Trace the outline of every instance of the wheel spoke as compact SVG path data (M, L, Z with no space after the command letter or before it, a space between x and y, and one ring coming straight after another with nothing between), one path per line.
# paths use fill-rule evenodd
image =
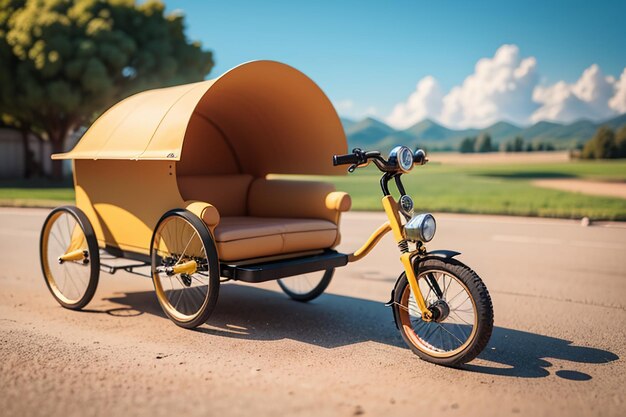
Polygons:
M438 320L423 321L411 288L407 283L400 303L394 305L399 311L400 320L404 320L411 325L405 326L403 332L408 336L408 340L421 350L433 355L449 357L459 352L468 342L474 331L476 312L467 301L472 301L471 295L463 282L456 276L446 271L434 269L421 272L418 279L426 282L419 287L426 295L425 300L431 309L437 308L434 303L444 303L442 312L446 315ZM437 300L431 298L435 291L434 282L430 285L431 278L440 286L442 297ZM429 285L428 290L422 285Z
M462 341L452 333L439 323L437 323L438 325L441 329L449 334L459 341L462 345L464 342Z
M81 308L91 297L94 293L88 294L93 276L97 277L97 272L94 273L94 269L99 269L98 253L93 254L88 251L90 243L89 239L94 239L93 235L87 236L79 219L78 214L74 214L70 209L61 208L53 211L46 220L43 229L44 238L40 254L44 270L44 274L53 295L63 306L74 309ZM59 262L59 257L71 250L87 250L89 260L89 264L83 264L83 260L76 260ZM72 243L77 243L82 241L81 247L72 247Z
M187 322L193 319L203 312L208 295L212 276L209 272L209 261L204 239L198 229L184 217L177 215L165 218L158 226L153 245L153 253L157 254L160 248L167 248L167 252L163 258L162 266L173 267L192 260L196 262L196 270L191 274L184 273L169 275L165 273L155 273L153 278L160 283L161 289L168 281L171 291L158 294L163 307L171 318L178 323L182 321Z

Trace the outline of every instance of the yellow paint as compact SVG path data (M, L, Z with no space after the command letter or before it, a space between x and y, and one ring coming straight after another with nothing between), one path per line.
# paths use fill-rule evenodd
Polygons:
M194 274L197 270L197 264L195 260L189 260L191 261L184 262L173 266L172 269L173 274Z
M72 159L77 207L84 211L94 229L100 247L109 246L140 254L148 254L151 236L160 217L170 209L187 208L203 220L212 232L219 222L219 212L208 202L184 201L178 189L177 173L211 175L249 174L255 177L263 177L270 173L291 174L344 174L343 167L332 167L332 155L347 153L346 138L338 116L331 102L313 81L292 67L274 61L256 61L241 65L212 80L138 93L118 103L100 116L70 152L53 155L53 159Z
M393 231L394 237L397 242L404 241L403 227L400 220L397 202L390 196L385 196L381 201L388 219L388 221L381 225L368 239L363 246L353 253L348 256L348 261L352 262L360 260L369 253L388 231ZM429 320L431 316L419 287L413 266L412 259L417 253L404 253L399 257L404 268L411 290L414 295L419 308L422 313L425 320Z
M60 256L59 255L59 260L64 262L69 261L77 261L85 259L85 251L80 249L79 250L75 250L64 254Z
M385 222L375 231L371 235L363 246L353 253L348 256L348 261L351 262L358 261L364 257L375 247L385 234L391 230L390 222Z
M305 75L290 66L272 61L253 61L234 68L213 80L141 92L119 102L97 119L72 151L53 155L53 159L101 159L181 161L184 146L196 141L205 149L219 150L219 159L234 158L237 162L236 168L259 178L269 173L343 175L346 171L341 167L334 167L331 162L332 155L347 153L346 137L339 118L331 102L317 85Z
M137 253L148 254L153 231L160 217L169 210L177 208L185 208L187 205L178 192L176 180L176 166L173 162L163 161L95 160L74 160L76 197L76 204L85 213L92 225L100 247L110 246Z
M405 253L401 255L400 259L404 267L408 282L417 304L422 314L423 319L427 321L431 318L432 314L428 309L418 284L417 279L413 266L412 257L412 253Z
M397 203L392 196L384 196L382 200L382 204L389 221L394 237L397 243L404 240L404 236L403 229L399 215L399 209Z

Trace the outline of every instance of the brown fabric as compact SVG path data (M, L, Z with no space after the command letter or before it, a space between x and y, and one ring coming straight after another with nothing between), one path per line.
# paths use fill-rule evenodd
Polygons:
M184 200L193 200L202 201L210 204L217 208L220 216L246 216L246 201L249 187L252 181L251 175L240 175L208 176L197 175L178 176L178 187L181 195Z
M332 222L316 219L270 218L246 217L222 217L220 223L214 230L220 260L231 261L296 252L300 251L330 248L337 238L338 233L337 226Z
M341 212L345 212L350 210L352 202L350 195L345 192L336 191L327 195L325 201L327 209L335 210Z
M338 220L338 210L328 208L326 204L326 197L334 191L334 185L322 182L270 179L257 178L253 181L250 187L248 199L248 215L259 217L306 218L327 220L336 224Z

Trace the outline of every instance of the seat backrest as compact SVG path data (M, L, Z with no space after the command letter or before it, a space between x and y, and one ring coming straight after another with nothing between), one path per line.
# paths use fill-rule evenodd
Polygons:
M251 184L248 196L248 215L259 217L304 218L325 219L333 222L337 222L337 211L329 209L326 205L326 197L335 190L334 185L323 182L300 180L291 180L256 178Z
M247 215L247 201L248 191L253 178L252 176L244 174L234 174L232 175L182 175L177 177L179 191L184 200L196 200L205 202L211 204L216 207L221 216L243 216Z

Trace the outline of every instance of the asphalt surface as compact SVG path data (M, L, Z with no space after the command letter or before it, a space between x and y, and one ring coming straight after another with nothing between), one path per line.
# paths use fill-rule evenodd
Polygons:
M260 285L224 284L216 310L208 324L195 331L179 329L163 316L149 280L119 272L112 276L102 273L96 297L83 313L60 308L46 289L39 267L37 237L47 210L27 209L0 209L0 251L3 261L0 278L0 416L176 415L263 416L291 415L340 416L362 415L565 416L624 416L626 376L626 227L616 224L583 227L576 221L480 216L438 215L438 234L428 248L452 249L464 252L460 259L476 270L486 282L494 303L496 328L485 352L462 369L451 369L426 363L406 349L392 321L392 313L384 304L401 269L396 248L389 236L364 260L338 270L326 294L308 304L290 301L273 282ZM343 217L341 251L353 251L384 219L382 214L356 213Z

